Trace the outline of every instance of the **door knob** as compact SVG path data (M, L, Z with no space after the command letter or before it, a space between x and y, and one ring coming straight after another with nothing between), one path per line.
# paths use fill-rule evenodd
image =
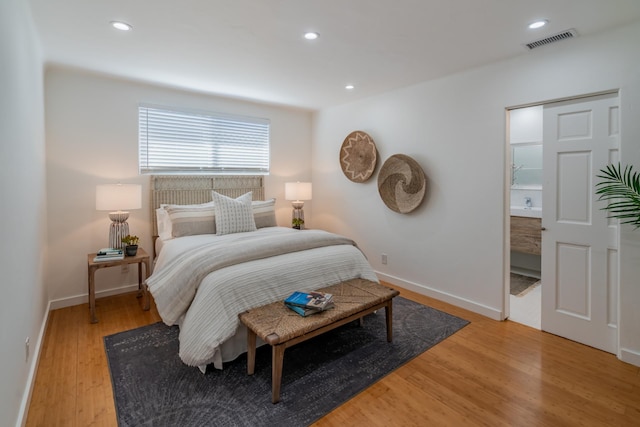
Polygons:
M541 227L541 230L544 231L546 230L546 227Z

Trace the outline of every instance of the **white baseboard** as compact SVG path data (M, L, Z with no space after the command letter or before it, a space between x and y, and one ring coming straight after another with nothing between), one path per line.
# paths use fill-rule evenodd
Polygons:
M618 358L624 362L640 367L640 352L624 348L620 348L620 357Z
M50 301L50 310L52 310L72 306L87 303L88 301L88 294L81 294L83 295L78 295L54 300ZM136 284L119 287L96 292L96 298L99 298L123 293L132 292L138 290L138 284Z
M21 402L16 425L17 426L25 427L26 422L34 385L39 364L40 356L45 333L47 328L48 320L49 319L48 315L51 309L51 302L49 302L44 314L42 323L36 344L33 348L33 352L25 389Z
M424 285L411 282L392 276L381 273L376 271L376 274L380 280L394 284L423 295L451 304L499 321L504 319L504 313L500 310L477 303L457 296L434 289Z

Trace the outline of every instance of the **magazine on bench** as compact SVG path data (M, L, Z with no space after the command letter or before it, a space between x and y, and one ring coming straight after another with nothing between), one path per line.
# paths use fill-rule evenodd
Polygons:
M292 310L298 314L304 317L306 317L313 314L320 313L324 311L328 310L334 307L333 303L326 305L324 309L320 310L312 308L306 308L286 303L285 301L285 304L288 308Z
M285 299L285 303L305 308L315 309L321 311L325 309L332 301L332 294L317 291L311 292L306 292L296 291Z
M284 300L285 305L301 315L304 316L323 311L334 307L333 299L331 294L317 291L309 292L296 291Z

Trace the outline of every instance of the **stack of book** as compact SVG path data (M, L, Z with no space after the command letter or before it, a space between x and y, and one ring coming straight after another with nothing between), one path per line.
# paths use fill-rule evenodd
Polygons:
M113 248L104 248L99 250L93 260L95 262L111 261L124 259L124 253L123 249Z
M300 315L306 317L306 316L324 311L334 307L334 304L332 294L320 292L303 292L297 291L286 298L284 302L286 306Z

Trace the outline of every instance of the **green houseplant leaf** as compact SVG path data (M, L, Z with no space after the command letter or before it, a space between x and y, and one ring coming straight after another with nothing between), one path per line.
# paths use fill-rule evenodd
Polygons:
M596 184L596 194L600 195L599 200L608 201L608 205L603 209L609 211L609 218L615 218L620 219L622 224L633 224L636 228L640 228L640 175L636 172L634 172L632 166L628 165L622 170L620 163L616 166L612 165L608 165L595 176L603 181Z

